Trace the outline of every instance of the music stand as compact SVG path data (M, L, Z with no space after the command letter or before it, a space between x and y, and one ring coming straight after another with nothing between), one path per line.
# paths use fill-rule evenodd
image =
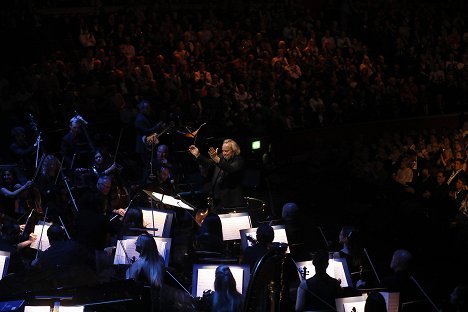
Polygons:
M223 239L224 241L233 240L240 240L241 238L240 234L240 230L245 229L251 228L251 221L250 216L246 211L241 213L233 213L221 214L219 215L222 225Z
M49 238L48 240L47 232L52 223L46 222L40 220L34 228L34 234L38 235L37 236L37 239L31 243L30 248L31 248L43 251L50 247Z
M214 291L215 272L218 265L193 264L192 293L193 297L202 297L204 291L210 290ZM247 291L250 278L250 269L249 265L228 265L231 271L236 282L236 287L239 293L241 293L244 297Z
M353 297L335 298L336 308L337 312L350 312L354 311L359 312L364 312L364 310L366 299L362 296L357 296Z
M147 232L154 236L167 237L171 237L172 223L174 217L174 213L157 209L145 208L141 208L144 223L148 229Z
M244 229L240 230L240 235L242 248L244 251L246 247L252 245L252 242L247 239L249 235L252 239L256 240L256 232L257 228L250 228L248 229ZM272 227L274 231L274 238L273 242L284 243L289 244L284 225L274 225ZM288 245L288 247L286 253L290 253L290 249Z
M128 265L135 261L139 258L140 254L136 251L135 244L139 236L124 236L122 240L118 240L117 243L116 250L114 258L114 264L117 265L121 264ZM166 267L168 266L170 257L170 253L172 238L153 237L157 245L159 254L164 258L165 263Z
M188 210L194 211L195 209L180 198L176 198L172 196L160 193L144 190L145 193L152 198L164 204L174 207L182 208Z
M336 259L329 259L329 264L326 271L328 275L334 278L341 280L341 287L352 287L353 283L351 277L347 264L346 259L342 258ZM315 273L315 267L312 263L312 260L306 261L296 262L297 267L302 276L304 276L304 270L306 270L306 278L312 277Z
M368 293L373 291L377 291L383 296L386 302L387 310L389 312L398 312L399 310L399 303L400 293L398 292L378 291L378 290L379 289L373 290L369 289L366 293L363 293L363 296L367 301Z
M2 251L0 251L0 280L7 274L9 262L10 254L10 252Z

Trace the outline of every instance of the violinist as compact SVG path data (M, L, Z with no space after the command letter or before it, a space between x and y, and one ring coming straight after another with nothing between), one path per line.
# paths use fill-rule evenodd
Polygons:
M110 203L111 211L118 214L123 217L125 213L124 207L128 206L129 193L120 174L122 169L123 168L114 161L112 161L110 155L100 150L96 150L94 154L94 159L93 164L91 169L96 181L102 176L108 176L111 180L112 187L110 191Z
M255 242L250 246L246 247L240 264L246 264L250 265L251 273L254 268L257 261L265 255L269 250L274 239L274 231L271 225L267 223L263 223L256 229L256 239L251 239Z
M31 197L28 191L33 184L34 183L30 180L23 184L20 184L15 171L11 169L5 169L1 171L0 192L0 213L4 214L12 218L16 219L20 217L32 207L40 207L40 199L38 198Z
M156 151L156 156L151 161L150 165L150 169L147 175L147 183L154 184L165 190L165 192L170 193L175 192L175 188L174 183L176 167L170 158L170 151L168 146L164 144L160 144Z
M58 216L64 217L65 213L67 195L63 184L63 180L61 177L61 162L53 155L48 155L43 159L42 165L36 184L43 200L43 207L48 207L48 214L50 218Z

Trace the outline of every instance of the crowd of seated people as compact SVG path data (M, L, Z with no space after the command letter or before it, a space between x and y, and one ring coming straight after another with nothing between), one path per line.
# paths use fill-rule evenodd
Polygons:
M468 32L457 1L448 1L445 6L418 2L411 4L392 1L381 6L361 1L353 1L337 9L327 5L320 14L294 3L286 8L278 4L258 10L229 15L217 8L203 12L180 11L176 13L156 7L138 7L112 11L103 10L96 14L23 15L13 12L5 23L6 29L22 31L30 25L41 42L40 56L1 74L2 118L9 117L6 127L25 126L25 111L34 114L41 125L51 130L70 127L88 124L81 120L69 121L78 112L87 118L92 142L110 151L98 133L112 133L116 142L119 129L125 130L120 151L136 155L134 135L140 130L135 123L142 103L151 103L156 127L173 122L180 127L196 127L207 121L212 135L237 137L266 135L287 129L325 127L358 121L459 112L467 101ZM466 129L440 131L421 129L414 133L387 133L373 143L355 140L348 154L352 196L362 195L369 204L360 214L368 213L365 226L380 227L381 244L411 250L419 264L428 259L446 264L450 259L461 265L468 248L466 181L467 145ZM114 187L120 177L98 179L93 177L93 194L83 193L83 199L92 196L95 206L80 202L76 204L80 210L76 217L63 220L75 238L89 249L89 254L103 251L110 236L121 235L117 228L102 226L108 217L123 217L129 198L114 206L111 201L126 195ZM2 202L8 202L8 209L1 214L24 219L31 207L16 204L32 202L37 207L34 196L25 200L16 196L29 188L35 148L24 145L29 155L19 155L29 168L21 181L8 181L16 176L7 170L2 171ZM61 203L74 201L60 172L54 172L42 195L46 202L59 197ZM59 165L71 171L73 162L80 162L92 172L93 164L61 142L47 142L49 148L61 153ZM133 158L142 167L148 161L148 145L137 136L140 154ZM87 145L87 154L95 151L87 136L81 136L80 145ZM35 210L35 218L58 212ZM111 195L109 201L94 202L102 197L101 191ZM16 236L9 249L17 247L20 239ZM21 239L28 246L33 239L28 236ZM444 256L448 249L460 256ZM30 22L19 25L20 16ZM343 233L343 242L353 236ZM21 263L24 268L31 263Z
M34 18L38 44L45 45L40 56L32 58L33 63L19 64L11 73L3 73L3 111L10 114L30 111L42 116L49 116L62 125L75 110L91 118L106 115L108 125L125 124L134 117L138 98L145 97L155 102L163 120L172 119L185 123L199 123L209 120L217 131L232 133L260 135L272 130L317 127L371 119L429 115L460 111L467 99L466 70L468 37L464 20L455 1L446 4L418 3L389 2L379 6L362 1L353 1L347 9L324 5L318 13L296 2L285 8L278 4L260 10L228 15L216 7L204 14L187 11L170 14L157 6L126 8L116 11L103 10L95 14L49 16L36 14L25 18ZM13 13L7 26L12 28L20 17ZM92 34L93 41L81 42L82 33Z

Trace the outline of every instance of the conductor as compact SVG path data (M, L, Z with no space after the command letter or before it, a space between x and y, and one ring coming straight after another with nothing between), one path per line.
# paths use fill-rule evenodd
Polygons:
M217 148L210 147L208 153L210 158L203 156L195 145L189 146L189 152L194 155L197 162L202 166L214 166L214 171L212 176L210 189L214 207L216 209L228 208L244 206L244 198L242 186L242 179L243 175L244 161L240 153L239 145L233 139L227 139L223 141L221 154Z

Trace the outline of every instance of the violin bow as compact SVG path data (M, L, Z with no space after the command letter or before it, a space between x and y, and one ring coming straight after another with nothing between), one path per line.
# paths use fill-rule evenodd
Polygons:
M123 127L122 129L121 127L120 132L117 144L116 149L114 156L114 158L113 162L115 163L116 161L117 155L120 145L122 135L123 131Z

